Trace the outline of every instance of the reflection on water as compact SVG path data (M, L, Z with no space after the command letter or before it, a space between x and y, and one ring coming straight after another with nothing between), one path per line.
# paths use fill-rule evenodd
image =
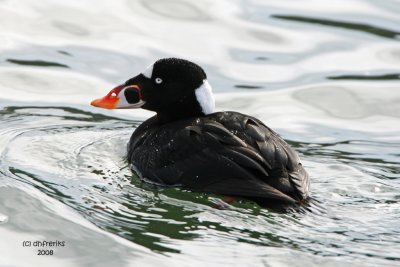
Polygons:
M355 23L338 21L332 20L322 19L307 17L300 16L278 15L272 15L273 19L274 18L285 20L289 20L299 22L323 25L334 27L342 28L348 30L352 30L364 32L383 37L389 38L396 39L400 36L400 32L393 31L383 28L362 23Z
M12 59L8 59L5 61L15 64L22 65L26 65L44 67L59 67L70 68L66 65L54 62L50 62L41 60L22 60Z
M391 74L373 75L344 75L334 76L328 77L328 79L337 80L399 80L400 78L400 73L393 73L395 74Z
M57 2L46 0L39 2L0 1L1 52L0 71L0 226L0 265L71 266L202 266L395 266L399 260L400 168L399 88L398 5L393 1L338 1L333 4L315 1L129 1L81 1ZM126 144L132 132L150 113L137 110L110 111L93 109L87 104L114 86L140 72L156 58L178 56L195 61L204 67L216 94L218 110L236 110L258 117L281 134L299 153L312 178L312 199L309 208L282 213L262 208L250 201L241 200L220 209L213 208L223 200L217 195L191 192L177 188L161 188L141 182L130 170L126 160ZM38 257L34 251L20 245L23 240L66 240L66 248L56 248L54 257Z

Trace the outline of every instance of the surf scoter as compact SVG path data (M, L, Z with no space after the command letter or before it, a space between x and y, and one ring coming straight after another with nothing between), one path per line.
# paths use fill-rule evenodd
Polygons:
M308 198L309 192L309 176L304 169L296 152L276 133L256 118L236 112L214 112L215 103L211 87L207 80L206 74L201 67L189 61L175 58L159 59L143 72L111 90L105 97L91 101L93 106L110 109L125 108L141 108L156 112L156 115L145 121L134 131L128 144L128 160L134 170L142 179L164 185L175 185L194 190L232 196L236 196L268 202L291 203L299 203Z

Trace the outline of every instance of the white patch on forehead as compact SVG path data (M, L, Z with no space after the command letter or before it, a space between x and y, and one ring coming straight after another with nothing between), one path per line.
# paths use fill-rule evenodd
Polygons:
M203 80L203 82L201 86L195 90L195 92L196 98L200 105L204 114L206 115L214 112L215 106L215 100L213 95L211 86L208 82L207 80Z
M144 72L141 73L146 77L150 79L152 77L153 67L154 64L149 65L147 68L146 68Z

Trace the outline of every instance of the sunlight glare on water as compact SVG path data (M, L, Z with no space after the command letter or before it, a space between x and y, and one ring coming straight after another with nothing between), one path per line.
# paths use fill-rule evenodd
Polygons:
M0 1L0 209L0 266L268 266L396 266L400 260L400 175L400 90L400 16L400 2L395 0L303 1L213 1L209 0L139 1L5 1ZM205 69L216 96L216 109L238 111L257 117L279 133L298 151L305 167L311 176L312 200L308 208L281 213L263 208L250 201L238 201L221 210L213 207L221 201L221 196L187 191L177 188L161 188L141 182L131 171L126 160L126 145L131 134L140 123L153 114L142 110L101 110L88 106L91 100L103 95L115 86L141 72L155 60L163 57L180 57L194 61ZM65 241L65 247L55 247L53 256L38 256L35 248L21 245L28 240Z

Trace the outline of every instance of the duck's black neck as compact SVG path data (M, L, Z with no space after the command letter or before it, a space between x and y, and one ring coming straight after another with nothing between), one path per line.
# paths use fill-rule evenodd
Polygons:
M205 115L202 111L198 110L184 111L186 112L172 111L171 110L167 112L160 112L162 111L157 112L157 121L159 124L163 124L175 121L184 120L192 118L201 117L205 116Z

